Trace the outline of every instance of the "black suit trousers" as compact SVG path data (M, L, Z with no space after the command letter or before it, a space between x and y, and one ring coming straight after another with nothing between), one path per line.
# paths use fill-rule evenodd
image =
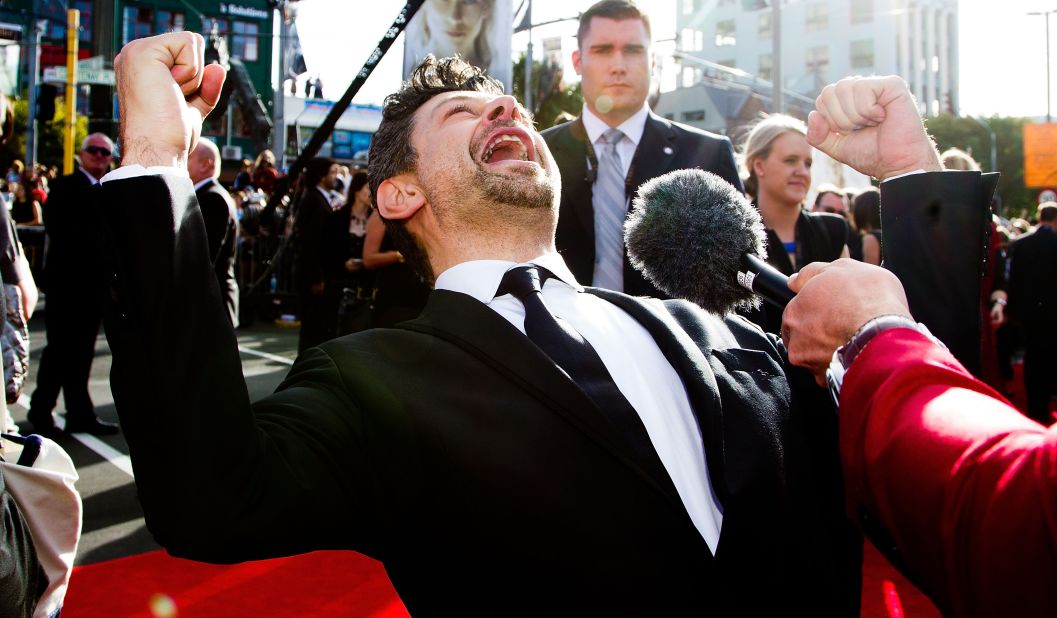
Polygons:
M82 297L52 291L48 296L45 312L46 344L38 364L36 387L31 398L31 411L36 415L50 413L56 404L61 389L63 393L67 414L67 421L89 421L95 418L94 406L87 388L101 319L90 294Z

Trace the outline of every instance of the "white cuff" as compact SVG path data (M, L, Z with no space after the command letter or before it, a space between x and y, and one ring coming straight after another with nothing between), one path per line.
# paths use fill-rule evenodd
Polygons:
M112 180L118 180L151 175L169 175L175 178L180 178L190 180L186 170L170 166L153 166L146 168L139 164L130 164L118 168L106 174L100 179L100 183L104 183Z

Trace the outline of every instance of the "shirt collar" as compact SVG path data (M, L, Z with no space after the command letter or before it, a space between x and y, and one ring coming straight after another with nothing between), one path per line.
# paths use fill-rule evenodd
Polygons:
M650 110L648 104L644 102L642 108L622 123L616 127L630 140L637 146L642 137ZM610 128L605 122L592 113L585 104L582 111L582 121L586 132L591 143L596 144L604 132Z
M499 260L475 260L461 263L446 270L436 279L434 288L464 293L469 295L486 304L493 300L506 272L519 264L513 261ZM549 252L520 265L533 264L547 269L558 279L578 291L582 291L583 287L577 282L560 255L555 252Z
M79 166L78 168L80 172L82 172L90 181L94 185L100 183L99 179L96 178L83 167Z

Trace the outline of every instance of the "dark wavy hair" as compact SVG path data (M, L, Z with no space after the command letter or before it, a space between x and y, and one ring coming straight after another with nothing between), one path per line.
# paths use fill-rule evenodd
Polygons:
M417 168L417 155L411 143L415 112L433 97L446 92L465 91L484 92L498 96L504 93L502 83L486 75L484 70L473 66L456 57L438 59L429 54L414 70L398 91L386 97L383 106L383 119L372 139L368 157L368 174L373 204L377 209L377 190L383 181L404 173L414 172ZM406 228L406 220L389 220L384 218L386 232L411 268L426 281L432 282L434 277L426 251L417 240Z

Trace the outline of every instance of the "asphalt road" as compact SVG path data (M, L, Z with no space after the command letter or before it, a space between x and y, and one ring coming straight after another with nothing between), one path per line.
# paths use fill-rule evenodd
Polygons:
M99 437L77 434L63 436L57 440L72 457L80 476L76 485L82 496L84 510L83 531L75 563L83 565L160 549L146 529L138 500L126 443L122 435ZM251 398L255 400L272 392L286 374L296 354L297 330L277 327L270 323L257 322L252 328L238 330L238 337L244 373ZM102 420L118 422L109 383L111 360L109 347L101 330L98 338L89 386L97 414ZM31 344L30 379L18 403L8 407L25 435L31 427L25 420L28 402L35 386L35 366L45 342L43 315L47 303L43 303L30 322ZM61 424L65 408L61 395L55 411ZM194 457L193 445L188 446L187 457Z

